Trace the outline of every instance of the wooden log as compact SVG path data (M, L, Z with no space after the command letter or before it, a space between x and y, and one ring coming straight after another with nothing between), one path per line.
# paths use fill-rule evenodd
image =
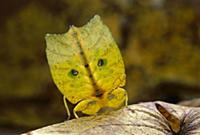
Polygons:
M177 105L167 103L159 101L149 102L130 105L121 109L117 111L109 112L111 113L96 116L82 117L78 119L75 119L52 125L45 127L32 131L22 134L25 135L59 135L63 134L76 135L94 135L92 134L99 135L97 134L106 135L177 135L175 134L184 135L190 135L188 134L196 135L200 135L200 108L188 107ZM172 119L176 117L178 119Z

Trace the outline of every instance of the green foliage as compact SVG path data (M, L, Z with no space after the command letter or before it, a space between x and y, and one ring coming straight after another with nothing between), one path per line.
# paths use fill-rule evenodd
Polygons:
M171 2L166 3L164 8L154 8L153 10L151 5L144 5L140 3L136 5L141 7L136 9L137 14L135 16L135 20L131 23L132 32L130 36L128 44L124 54L127 67L128 71L126 72L131 72L128 77L128 84L127 88L130 92L130 99L135 100L140 100L140 98L146 98L150 97L154 94L154 99L158 98L162 100L172 95L167 95L169 93L176 96L183 100L186 92L187 98L189 98L200 95L192 90L193 87L199 87L200 75L200 71L198 70L200 67L200 60L199 37L198 33L200 20L197 19L199 16L195 8L189 3L185 3L177 2L179 6L175 5L171 5ZM160 85L170 85L175 84L182 86L179 88L175 88L168 86L171 88L161 89L154 89ZM190 91L190 95L185 91L185 87L190 87L186 90ZM179 99L170 99L176 101ZM165 95L164 97L159 95Z
M52 16L46 11L41 7L35 4L30 4L14 16L8 19L5 24L1 40L1 42L3 45L1 52L1 56L3 57L3 63L5 64L0 64L0 72L2 78L0 85L0 95L3 96L15 98L20 97L36 95L42 92L41 90L47 85L50 80L50 76L46 62L44 50L45 46L44 35L48 32L53 32L61 30L65 30L64 20L58 19Z

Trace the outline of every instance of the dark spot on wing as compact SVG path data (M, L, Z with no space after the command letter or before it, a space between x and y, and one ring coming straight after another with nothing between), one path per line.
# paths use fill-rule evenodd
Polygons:
M88 68L90 66L87 64L85 64L85 67Z
M95 92L95 96L97 97L101 97L103 95L102 91L101 91L98 89L96 89Z

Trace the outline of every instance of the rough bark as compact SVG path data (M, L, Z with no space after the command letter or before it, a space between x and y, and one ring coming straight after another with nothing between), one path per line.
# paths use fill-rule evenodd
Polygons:
M75 119L56 124L41 128L24 134L25 135L40 135L38 134L47 135L56 135L63 134L80 135L78 134L84 135L88 135L92 134L99 135L97 134L106 135L117 135L115 134L130 135L177 135L175 134L182 135L200 135L200 108L190 107L186 107L178 105L171 104L159 101L155 101L157 102L149 102L130 105L117 111L114 111L110 113L96 116L83 117L78 119ZM162 106L171 114L177 117L180 121L180 130L178 133L174 133L170 125L168 120L159 112L154 103L157 103Z

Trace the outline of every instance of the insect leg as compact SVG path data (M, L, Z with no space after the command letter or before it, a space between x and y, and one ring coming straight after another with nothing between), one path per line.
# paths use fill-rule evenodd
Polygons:
M78 118L79 118L79 117L76 112L81 112L88 115L95 115L100 109L101 108L99 103L99 99L95 98L89 98L91 99L87 99L83 100L77 104L73 111L75 117Z
M112 90L112 91L105 94L104 99L107 107L109 107L117 109L123 106L127 106L128 100L128 98L126 90L121 88L119 88Z
M68 105L67 104L65 96L63 96L63 100L65 108L67 112L67 116L68 116L67 120L69 120L71 115L69 109Z
M128 105L128 94L126 94L125 101L125 107L129 106Z

